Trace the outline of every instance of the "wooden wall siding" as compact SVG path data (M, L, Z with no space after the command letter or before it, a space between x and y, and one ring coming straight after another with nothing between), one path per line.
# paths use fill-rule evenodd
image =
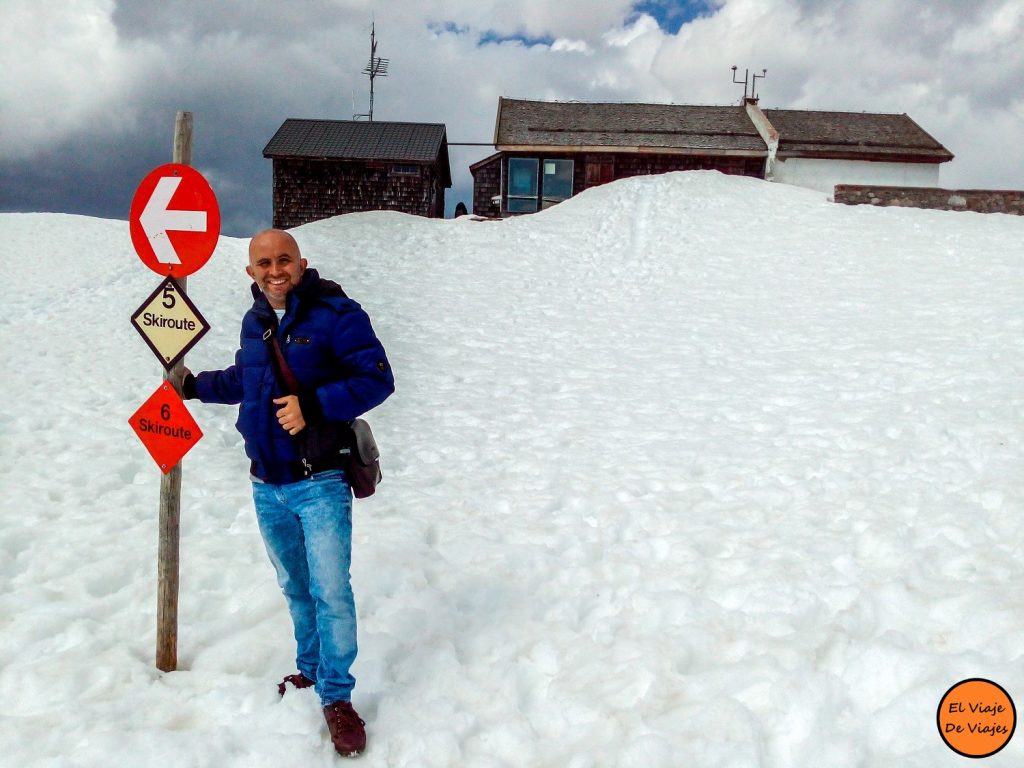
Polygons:
M741 175L764 179L765 158L725 156L701 156L637 153L563 153L508 153L477 169L474 175L474 213L487 216L507 215L505 208L505 190L501 188L502 168L507 175L508 157L527 157L545 159L573 159L573 196L587 188L609 180L686 170L716 170L729 175ZM491 196L500 194L503 198L501 211L490 203ZM588 181L588 165L592 166Z
M618 179L636 176L690 170L717 170L724 174L749 176L760 178L764 177L764 158L758 158L727 156L698 156L676 155L638 154L615 154L615 163L614 178Z
M501 214L501 206L490 202L494 196L502 194L501 183L501 175L502 161L501 157L495 157L493 161L477 168L474 174L473 199L473 205L472 212L476 215L499 218Z
M433 180L435 199L434 207L430 213L430 217L435 218L444 218L445 214L445 187L439 175L435 175Z
M526 154L509 156L538 157L552 159L573 159L573 195L593 186L613 180L638 176L689 170L717 170L725 174L750 176L758 178L764 178L764 158L673 155L634 153L582 153L577 155L568 154L534 155ZM588 165L591 169L588 179ZM507 159L505 165L507 174Z
M273 201L274 227L286 229L310 222L346 213L379 210L393 210L427 217L443 215L443 190L435 168L423 165L419 176L394 175L390 174L391 162L327 161L303 159L273 159ZM432 188L435 192L434 206L431 200Z

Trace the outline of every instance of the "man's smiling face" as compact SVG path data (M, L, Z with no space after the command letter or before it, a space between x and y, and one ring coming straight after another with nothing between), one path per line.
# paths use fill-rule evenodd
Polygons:
M253 279L275 309L285 309L287 293L300 282L307 265L306 259L302 258L297 243L291 235L281 230L266 230L256 235L249 244L249 266L245 268L248 275Z

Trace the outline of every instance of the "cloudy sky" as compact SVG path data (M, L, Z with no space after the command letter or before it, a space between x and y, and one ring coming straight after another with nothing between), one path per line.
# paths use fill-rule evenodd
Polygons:
M149 170L170 160L175 112L183 108L195 113L193 164L205 174L221 201L224 234L242 236L270 223L271 165L261 150L287 117L347 119L367 109L368 81L360 72L368 60L370 23L376 23L379 55L390 59L389 77L377 81L374 117L378 120L444 122L451 142L490 142L499 96L539 99L727 104L739 101L744 87L732 83L731 65L769 74L757 83L762 106L907 113L957 156L941 170L943 187L1024 189L1024 0L525 0L513 3L479 0L0 0L0 138L0 211L64 211L125 219L135 186ZM451 154L454 188L448 192L448 207L471 199L470 164L494 151L488 147L453 147Z

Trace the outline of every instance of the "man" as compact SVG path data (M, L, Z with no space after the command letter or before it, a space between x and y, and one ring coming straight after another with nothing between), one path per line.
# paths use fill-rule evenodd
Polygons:
M270 229L258 233L249 244L249 267L254 303L242 319L240 346L233 365L223 370L185 374L183 393L207 403L240 404L237 426L243 436L250 467L258 525L294 622L298 674L286 676L277 690L283 696L288 683L299 689L315 685L336 751L345 756L358 755L365 747L364 724L350 704L355 680L349 671L357 653L355 605L349 578L351 555L351 492L343 470L349 435L348 422L384 401L395 390L391 367L364 311L334 283L320 277L301 255L295 239L285 231Z

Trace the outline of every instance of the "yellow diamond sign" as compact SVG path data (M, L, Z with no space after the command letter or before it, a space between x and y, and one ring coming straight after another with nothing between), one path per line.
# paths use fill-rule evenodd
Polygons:
M163 365L168 371L190 350L209 329L209 325L172 277L167 277L131 317L131 322Z

